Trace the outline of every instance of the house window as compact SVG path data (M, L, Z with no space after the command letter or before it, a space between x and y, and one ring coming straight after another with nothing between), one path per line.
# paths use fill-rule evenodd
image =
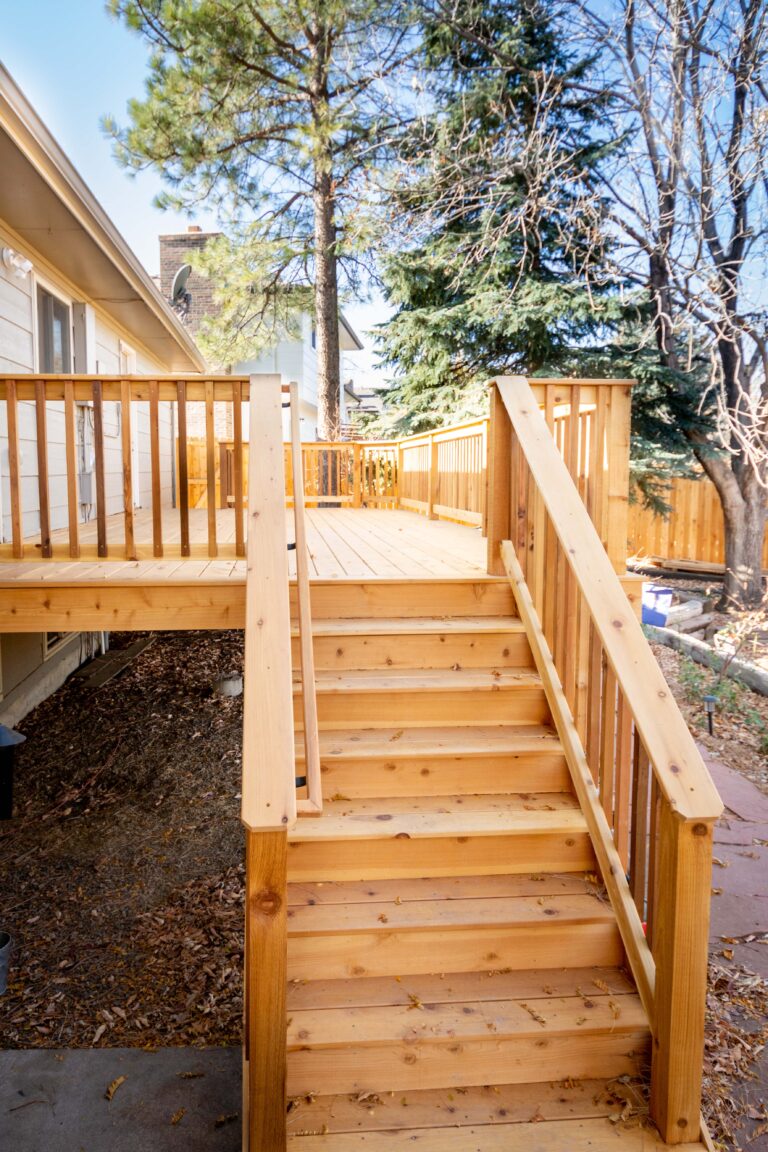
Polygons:
M44 656L46 659L56 651L75 634L72 632L46 632L44 635Z
M38 284L37 291L38 343L39 359L39 371L43 373L58 374L72 371L71 354L71 322L70 309L66 304Z

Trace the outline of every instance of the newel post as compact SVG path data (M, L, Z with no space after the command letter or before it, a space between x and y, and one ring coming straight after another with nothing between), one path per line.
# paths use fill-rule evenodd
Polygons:
M511 539L511 466L512 432L511 422L497 385L492 383L490 393L490 416L488 428L487 463L487 494L486 509L487 531L487 567L489 575L504 576L505 572L500 550L502 541Z
M246 832L246 872L244 1100L243 1152L284 1152L287 1144L286 1115L287 877L287 835L286 831Z
M665 802L660 811L657 904L655 911L653 949L656 966L656 980L651 1083L651 1116L667 1144L694 1143L699 1140L706 994L713 835L713 820L683 819Z

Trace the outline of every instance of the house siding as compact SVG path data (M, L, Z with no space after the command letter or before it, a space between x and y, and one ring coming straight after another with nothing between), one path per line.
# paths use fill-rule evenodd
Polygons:
M7 245L31 259L36 269L21 280L0 262L0 371L22 375L36 371L36 288L38 281L70 305L83 302L88 313L86 363L76 365L77 370L119 374L121 340L136 349L136 372L142 374L165 371L161 365L62 277L21 244L0 224L0 248ZM0 722L13 725L56 688L85 659L97 653L102 642L99 634L74 633L48 652L45 633L6 634L0 635ZM32 536L40 531L37 455L37 432L35 404L23 400L18 407L23 529L25 536ZM64 528L68 521L65 435L63 402L49 402L46 406L51 529ZM122 512L122 449L119 404L109 403L105 406L107 514ZM133 404L132 408L139 475L138 492L139 502L151 492L149 404ZM10 477L6 404L0 405L0 533L4 542L10 539ZM173 486L174 446L173 442L174 406L164 401L160 406L161 477L163 497L170 502ZM92 471L92 407L78 404L81 452L79 466ZM81 521L95 517L95 508L81 504Z

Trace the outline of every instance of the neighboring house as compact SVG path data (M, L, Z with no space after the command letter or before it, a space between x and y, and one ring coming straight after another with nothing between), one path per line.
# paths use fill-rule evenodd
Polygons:
M203 371L205 364L191 337L5 69L0 69L0 373L150 373ZM57 633L0 635L0 721L13 724L56 687L99 643L96 634ZM25 537L39 531L35 408L30 402L19 404L23 524ZM47 404L50 475L51 529L67 525L67 496L63 404ZM107 513L123 510L120 409L117 403L105 404ZM80 520L94 516L92 407L82 402L77 410ZM133 405L134 504L139 507L150 491L149 405ZM170 503L174 491L175 405L163 403L160 420L163 493ZM0 540L10 540L10 495L6 405L0 405Z
M314 327L311 315L304 313L298 319L299 333L295 338L282 340L273 348L252 359L244 360L232 365L232 372L239 374L268 372L281 374L299 384L302 439L317 440L318 411L317 368ZM166 299L170 299L174 279L180 268L187 264L191 253L202 250L217 233L206 233L193 224L186 233L160 235L160 279L161 289ZM214 286L210 280L193 271L186 284L186 298L182 311L189 330L195 336L205 318L215 315ZM363 346L345 317L340 314L341 380L345 375L344 353L362 350ZM232 429L227 426L227 411L223 409L216 416L216 434L218 439L232 439ZM204 417L201 411L190 413L188 428L191 436L204 436ZM340 391L340 413L342 426L349 421L347 398L343 385ZM288 439L287 415L284 431Z

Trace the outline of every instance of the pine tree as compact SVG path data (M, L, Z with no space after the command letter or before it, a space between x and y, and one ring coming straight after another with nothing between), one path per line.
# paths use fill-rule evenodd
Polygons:
M237 224L237 242L248 247L242 266L256 266L255 287L280 294L286 284L313 285L319 384L319 423L322 436L336 438L339 419L339 282L353 279L364 241L357 228L369 170L388 147L389 136L400 112L391 95L400 70L411 54L407 5L391 0L144 0L109 0L110 10L152 45L145 98L129 103L130 127L121 131L109 120L106 127L116 136L118 158L131 169L152 166L160 170L170 190L160 201L192 209L205 200Z

